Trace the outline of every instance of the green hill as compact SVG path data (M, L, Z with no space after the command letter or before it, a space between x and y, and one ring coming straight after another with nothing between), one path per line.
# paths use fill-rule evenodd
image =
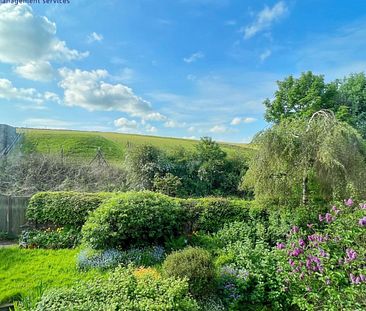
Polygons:
M149 144L157 147L169 153L179 148L193 150L197 142L196 140L151 136L105 132L97 132L62 130L30 129L19 128L17 131L24 134L21 148L24 153L30 153L35 152L45 154L61 155L61 150L63 150L65 157L82 160L90 161L94 156L98 148L100 148L108 161L115 163L122 161L127 148L140 145ZM221 143L222 148L231 156L237 152L243 152L250 156L255 149L248 144L235 144Z

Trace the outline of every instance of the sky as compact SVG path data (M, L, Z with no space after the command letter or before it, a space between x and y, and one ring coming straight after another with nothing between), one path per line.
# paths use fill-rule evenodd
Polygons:
M356 72L366 71L366 0L285 0L281 1L235 0L101 0L97 1L83 0L34 1L30 4L12 4L5 0L0 0L0 123L27 127L106 131L198 139L207 135L219 141L246 143L259 131L269 126L265 121L263 101L274 96L277 81L289 75L299 76L302 72L310 70L318 74L323 74L328 81Z

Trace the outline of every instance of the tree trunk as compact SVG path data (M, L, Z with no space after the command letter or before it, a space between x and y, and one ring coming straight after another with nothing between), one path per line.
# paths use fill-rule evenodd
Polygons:
M307 205L308 201L308 177L306 173L305 173L303 177L302 186L302 203L303 205Z

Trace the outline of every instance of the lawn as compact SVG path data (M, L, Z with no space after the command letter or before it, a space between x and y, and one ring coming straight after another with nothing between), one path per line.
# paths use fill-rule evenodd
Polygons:
M86 273L77 271L75 261L78 250L68 250L70 249L60 250L20 249L18 247L0 248L0 303L12 301L17 299L22 295L28 295L39 287L46 288L50 287L67 286L75 283L76 281L90 279L99 272L93 271Z

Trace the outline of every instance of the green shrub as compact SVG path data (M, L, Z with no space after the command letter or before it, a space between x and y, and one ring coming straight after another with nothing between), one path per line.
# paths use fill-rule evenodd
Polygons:
M66 192L40 192L33 196L30 201L27 209L26 216L29 222L38 225L68 226L80 228L84 223L89 213L99 207L103 201L113 196L113 193L88 193Z
M105 202L102 206L92 213L83 227L82 231L84 240L91 248L97 249L120 248L126 248L135 245L159 244L178 234L181 231L182 223L180 219L181 211L180 207L176 200L164 195L151 192L129 192L117 196Z
M181 204L191 226L194 231L202 230L208 232L215 232L222 228L224 224L236 221L243 221L249 219L249 210L250 202L242 200L233 200L222 198L203 198L201 199L195 199L181 200Z
M188 291L188 283L184 280L178 280L171 278L166 279L152 276L146 276L142 278L138 278L134 276L131 269L118 268L108 279L104 278L95 279L94 281L79 285L71 288L59 289L47 292L38 305L36 310L61 311L75 310L82 311L117 310L133 311L166 310L197 311L199 308L196 301L189 296Z
M81 236L80 231L72 228L57 228L56 230L52 230L49 228L45 230L34 230L26 231L21 234L19 242L20 246L27 248L33 248L54 249L75 248L79 244L81 240Z
M196 297L200 297L208 295L213 292L215 277L215 268L210 253L203 249L190 247L180 251L174 252L167 257L163 264L163 270L165 275L169 277L182 278L188 278L190 292Z

